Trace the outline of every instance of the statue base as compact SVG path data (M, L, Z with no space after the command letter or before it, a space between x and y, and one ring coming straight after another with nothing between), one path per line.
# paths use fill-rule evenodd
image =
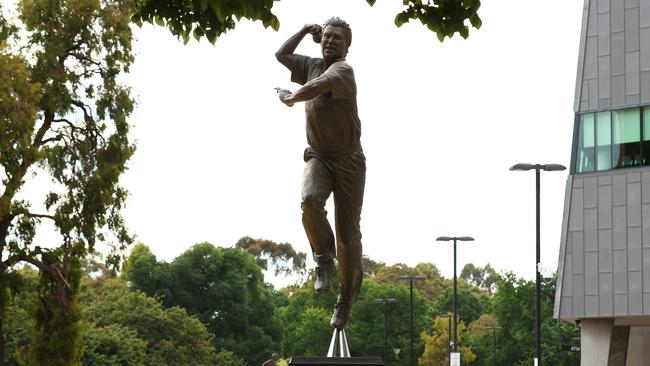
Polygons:
M381 357L301 357L297 356L291 358L288 364L290 366L318 366L347 365L357 365L380 366L384 366L385 364Z

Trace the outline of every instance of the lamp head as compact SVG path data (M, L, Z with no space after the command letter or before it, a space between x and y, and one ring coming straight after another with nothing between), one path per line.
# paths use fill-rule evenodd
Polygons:
M543 166L543 170L548 171L562 171L566 169L566 167L562 165L558 164L546 164Z
M523 163L520 163L516 164L509 169L512 171L526 171L530 170L534 168L534 165L532 164Z

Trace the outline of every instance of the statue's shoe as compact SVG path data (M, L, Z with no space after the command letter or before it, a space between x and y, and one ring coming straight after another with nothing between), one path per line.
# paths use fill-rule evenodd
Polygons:
M330 290L331 286L331 279L335 277L336 272L336 268L333 260L331 260L325 264L316 266L316 273L317 277L315 283L315 291L319 293L326 292Z
M351 309L351 304L344 298L339 295L330 323L332 327L341 330L345 328L348 322Z

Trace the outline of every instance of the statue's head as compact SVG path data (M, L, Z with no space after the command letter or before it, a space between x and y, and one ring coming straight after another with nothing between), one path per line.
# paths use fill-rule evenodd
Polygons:
M322 54L324 59L332 61L337 59L346 57L347 53L352 41L352 34L351 29L348 23L338 17L332 17L326 21L323 25L321 45Z

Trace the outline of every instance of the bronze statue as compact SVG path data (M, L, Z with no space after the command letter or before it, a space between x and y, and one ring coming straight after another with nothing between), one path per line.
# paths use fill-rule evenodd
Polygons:
M356 100L356 86L353 69L345 60L352 38L351 29L347 23L338 17L332 17L322 27L316 24L308 24L286 41L276 53L276 59L291 71L291 80L303 86L294 92L284 89L278 89L280 100L289 107L298 102L305 102L307 139L309 145L304 154L305 166L302 181L302 221L317 264L315 290L319 292L328 291L336 270L334 258L338 257L340 290L335 310L330 323L335 329L344 329L348 321L351 307L360 289L362 278L362 250L360 226L360 217L364 193L366 164L360 141L361 129ZM294 54L295 49L304 37L311 33L314 41L321 44L322 58L315 58ZM334 196L336 240L326 216L325 203L332 192Z

